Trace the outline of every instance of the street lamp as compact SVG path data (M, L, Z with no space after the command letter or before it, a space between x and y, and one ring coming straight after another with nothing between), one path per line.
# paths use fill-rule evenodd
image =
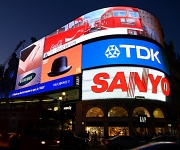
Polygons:
M60 97L59 98L59 99L61 102L67 100L69 98L66 96L69 96L65 93L67 92L62 92Z

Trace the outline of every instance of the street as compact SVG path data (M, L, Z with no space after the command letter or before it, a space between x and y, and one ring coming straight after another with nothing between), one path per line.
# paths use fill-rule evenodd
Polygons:
M95 146L91 145L87 147L82 149L83 150L105 150L106 148L102 146ZM0 150L11 150L9 148L5 147L0 147ZM66 148L63 149L59 148L59 150L66 150ZM58 150L56 147L54 150ZM74 149L73 147L72 149ZM52 148L51 150L53 150ZM69 148L68 147L68 149L69 149Z

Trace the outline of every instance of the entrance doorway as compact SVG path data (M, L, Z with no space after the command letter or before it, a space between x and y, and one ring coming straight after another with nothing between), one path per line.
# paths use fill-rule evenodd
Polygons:
M95 132L96 130L97 135L97 139L98 141L102 141L102 140L104 137L104 127L96 126L86 126L85 129L88 133L89 131L89 138L91 142L92 140L93 135Z

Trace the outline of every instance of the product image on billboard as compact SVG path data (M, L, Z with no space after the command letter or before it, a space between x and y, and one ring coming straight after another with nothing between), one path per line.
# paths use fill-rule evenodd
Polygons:
M153 69L138 67L124 67L120 66L118 67L110 67L102 68L87 70L83 71L82 84L82 100L108 99L116 98L131 99L135 99L135 97L144 97L144 99L157 100L166 102L166 97L169 96L170 92L170 85L168 80L165 76L165 74L159 71Z
M157 45L147 41L135 39L123 38L110 38L112 39L107 39L89 43L83 45L82 67L82 69L87 69L95 67L103 66L122 65L132 65L150 67L160 70L169 75L169 69L167 59L167 57L164 51L159 47ZM97 60L99 61L94 61Z
M82 45L78 45L73 47L67 50L54 55L43 60L41 78L41 83L47 82L61 78L71 75L73 75L81 73L81 69L82 69L81 65Z
M15 88L16 90L19 89L34 85L40 82L41 69L42 61L43 52L44 46L44 38L43 38L32 44L26 48L21 51L20 54L19 64L17 76L16 82L16 86Z
M117 6L119 7L110 7L97 10L86 14L81 16L46 36L46 39L43 58L46 58L52 55L70 47L77 44L90 39L102 36L111 35L117 35L122 34L147 37L154 40L158 42L164 47L164 41L162 32L161 27L158 21L154 16L147 12L143 10L137 8L129 7Z

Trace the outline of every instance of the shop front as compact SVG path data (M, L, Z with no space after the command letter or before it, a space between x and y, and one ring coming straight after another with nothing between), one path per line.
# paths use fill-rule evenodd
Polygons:
M75 116L76 110L76 103L65 103L62 107L62 114L60 120L61 118L62 124L62 129L65 130L69 130L74 131L75 127L75 118L76 114Z
M151 105L149 104L150 100L148 103L144 102L142 108L142 102L141 100L141 104L135 103L137 104L132 107L132 103L119 100L98 100L95 101L88 101L82 102L82 119L84 124L82 127L84 131L90 132L90 134L92 134L96 131L100 136L101 137L112 137L118 135L129 135L137 137L152 137L155 133L157 136L160 132L161 133L163 134L167 132L166 121L164 114L163 107L158 109L158 105L152 103ZM153 107L149 106L154 106L154 109Z

